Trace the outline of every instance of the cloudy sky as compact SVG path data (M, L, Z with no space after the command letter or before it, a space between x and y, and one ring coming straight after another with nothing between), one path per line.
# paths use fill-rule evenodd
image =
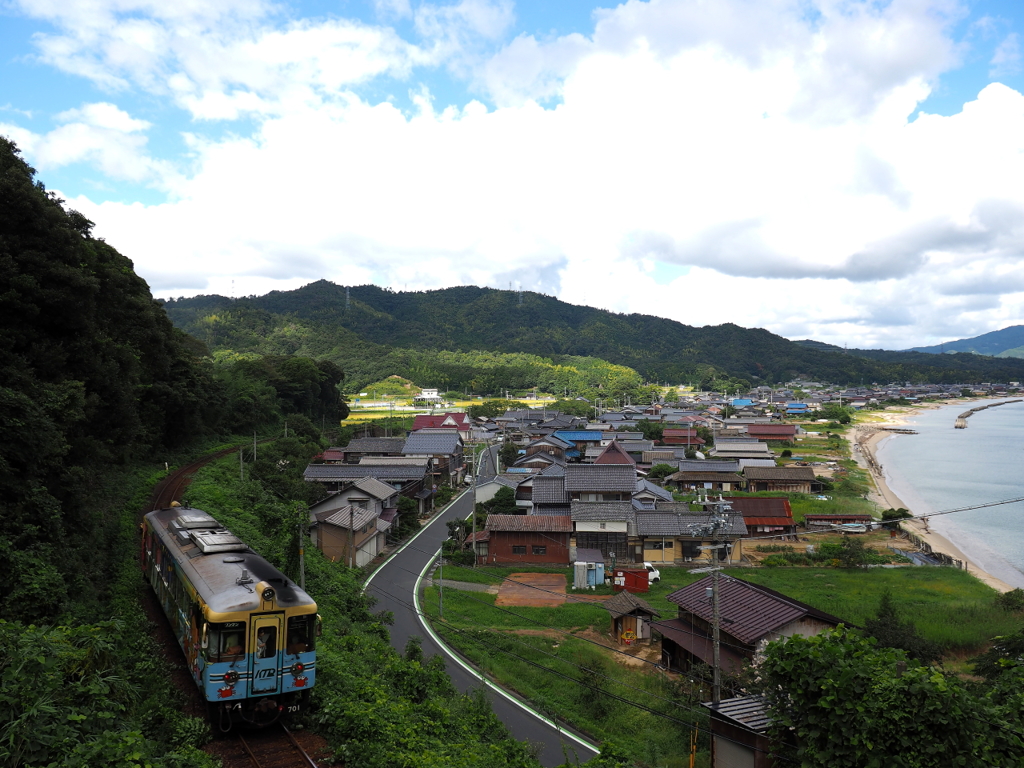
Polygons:
M132 259L157 296L260 294L325 278L341 284L373 283L411 290L466 284L525 288L616 311L656 314L696 325L727 322L857 347L899 348L969 336L1024 322L1024 7L1020 0L631 0L621 5L559 0L0 0L0 133L15 140L43 182L96 223L96 232Z

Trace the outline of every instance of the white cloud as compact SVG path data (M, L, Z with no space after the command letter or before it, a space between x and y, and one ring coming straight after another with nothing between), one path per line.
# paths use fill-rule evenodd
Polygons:
M1022 59L1018 34L1014 32L1007 35L997 47L990 62L991 68L988 76L998 78L1019 74L1022 70Z
M954 116L912 115L942 73L957 65L960 51L949 30L963 11L953 0L722 0L634 1L596 12L594 34L545 39L512 34L512 4L468 0L445 6L377 2L379 18L412 18L419 38L406 41L393 28L340 20L281 20L269 5L238 3L211 10L195 5L173 12L120 0L77 29L83 6L61 19L63 34L43 41L52 61L106 84L129 84L167 94L198 121L256 117L252 136L188 137L192 175L174 180L175 201L151 206L72 201L164 296L213 291L247 294L327 277L342 283L374 282L419 288L468 283L507 287L508 281L618 311L649 312L696 324L730 322L856 346L906 347L937 338L959 323L974 332L1023 321L1024 96L1001 84L990 85ZM27 136L26 154L55 163L89 158L120 179L137 163L151 178L157 167L145 155L145 123L107 104L80 107L50 134ZM443 66L464 77L494 105L436 106L423 74ZM411 114L361 87L411 92ZM655 280L654 260L689 269L663 286Z
M86 104L63 112L55 116L59 126L45 133L37 133L14 126L0 125L0 132L11 137L42 172L81 162L90 162L111 179L147 184L169 192L182 180L169 162L152 158L147 152L147 138L144 133L152 126L149 122L131 117L128 113L107 102Z

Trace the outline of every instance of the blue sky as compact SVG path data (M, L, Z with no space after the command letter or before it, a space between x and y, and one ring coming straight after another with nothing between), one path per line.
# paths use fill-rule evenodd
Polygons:
M632 0L628 3L376 0L297 1L251 0L0 0L0 133L15 140L44 183L96 222L96 232L128 255L159 297L214 293L257 294L319 279L427 288L467 283L527 288L618 311L658 314L696 325L727 322L852 346L900 348L978 334L1024 321L1024 64L1024 4L1018 1L896 0Z

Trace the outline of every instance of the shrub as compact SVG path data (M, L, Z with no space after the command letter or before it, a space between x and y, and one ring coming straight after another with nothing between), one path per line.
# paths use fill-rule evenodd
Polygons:
M1017 588L1008 592L998 595L996 599L996 604L1003 609L1010 611L1020 611L1024 610L1024 590Z

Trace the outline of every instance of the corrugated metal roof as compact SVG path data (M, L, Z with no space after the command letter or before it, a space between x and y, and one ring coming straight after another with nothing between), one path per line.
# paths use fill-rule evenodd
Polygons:
M364 477L374 477L379 479L399 481L421 479L424 475L424 466L378 466L356 465L309 465L304 472L304 479L312 481L329 482L355 480Z
M722 472L735 473L739 471L741 465L736 461L691 460L679 460L679 471L704 472Z
M748 527L761 526L788 527L794 527L796 524L792 517L770 517L744 516L744 522Z
M842 620L770 589L722 574L719 578L719 613L724 626L729 634L746 644L753 645L761 638L801 617L811 616L827 623L840 624ZM678 605L684 610L708 622L713 621L713 608L706 595L706 588L711 586L713 578L709 576L668 595L666 599Z
M768 424L753 424L748 426L747 430L749 434L753 435L757 434L774 435L796 435L796 425Z
M572 531L572 521L569 517L558 515L505 515L494 514L487 516L486 529L490 531L517 532L548 532L567 533Z
M374 510L346 505L329 514L316 515L319 522L333 525L348 530L350 526L354 529L359 529L371 523L377 518L377 514Z
M630 614L638 610L652 616L660 616L660 613L644 600L625 590L623 590L610 599L602 603L603 607L607 609L615 618Z
M591 465L579 464L570 464L565 467L566 489L570 492L599 492L606 491L611 492L632 493L635 487L636 473L634 465L630 464L595 464Z
M792 519L792 510L789 500L785 498L738 497L724 497L733 510L745 516L776 517L788 518Z
M708 538L699 532L709 526L711 518L708 514L688 511L676 513L663 511L660 504L652 512L642 511L636 515L638 536L666 536L703 539ZM732 538L746 536L747 529L742 516L736 515L730 519L730 526L728 530L720 531L720 535Z
M354 486L367 493L381 500L385 500L399 493L391 486L381 482L373 477L364 477L355 483Z
M787 467L745 467L744 476L749 480L804 480L815 481L815 475L812 467L785 466Z
M666 477L667 480L675 482L723 482L739 484L744 483L744 478L737 474L733 473L705 472L678 472Z
M586 442L599 441L604 433L600 431L574 430L560 430L553 433L558 437L562 439L574 442L581 441Z
M347 453L401 453L405 440L404 438L356 438L350 441L348 445L341 449Z
M701 704L724 718L733 721L740 726L758 733L764 733L772 723L762 698L758 696L744 696L721 700L718 704L708 703Z

